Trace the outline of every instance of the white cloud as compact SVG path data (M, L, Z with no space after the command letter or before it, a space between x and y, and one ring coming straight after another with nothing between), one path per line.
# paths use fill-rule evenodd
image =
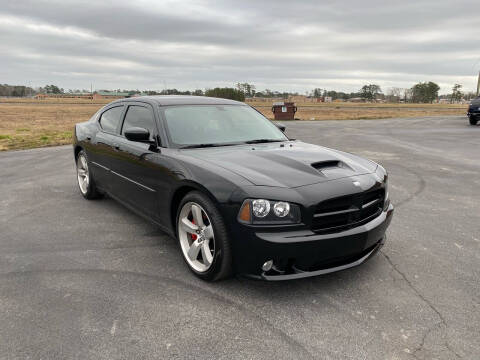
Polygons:
M232 85L238 81L248 81L262 88L303 92L317 87L356 92L364 83L377 83L385 89L392 86L409 87L419 81L435 81L442 86L441 92L448 92L454 83L462 83L466 90L474 90L476 73L480 67L480 52L475 44L480 37L477 15L467 10L474 5L474 1L421 1L392 3L376 0L359 3L353 0L324 4L315 0L292 2L274 0L237 2L231 1L110 1L28 1L7 2L0 7L0 74L3 82L16 84L27 83L37 85L56 83L63 88L87 88L92 81L99 88L140 88L161 89L165 86L182 89Z

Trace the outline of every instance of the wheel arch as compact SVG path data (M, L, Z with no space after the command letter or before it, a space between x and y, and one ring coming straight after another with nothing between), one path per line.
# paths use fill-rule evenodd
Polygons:
M193 181L186 181L175 190L172 196L170 206L170 211L171 225L174 233L176 233L177 224L176 223L176 219L179 205L183 198L189 193L193 191L198 191L205 195L217 206L219 203L216 197L208 190L200 184Z
M78 155L80 151L84 150L83 147L77 144L76 146L75 144L74 151L74 157L76 161Z

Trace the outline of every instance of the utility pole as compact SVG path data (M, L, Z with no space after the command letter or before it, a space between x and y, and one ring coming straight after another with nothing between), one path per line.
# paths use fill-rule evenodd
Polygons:
M479 96L480 90L480 72L479 70L479 74L477 82L477 87L476 96Z

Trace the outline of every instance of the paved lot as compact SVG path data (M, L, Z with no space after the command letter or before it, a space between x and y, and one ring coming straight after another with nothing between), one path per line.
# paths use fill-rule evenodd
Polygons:
M472 127L461 117L361 121L287 122L289 136L363 155L382 163L390 172L390 190L396 209L387 244L379 255L361 267L326 276L282 283L268 283L237 279L208 284L194 278L184 264L175 241L110 199L86 202L77 190L71 148L67 147L0 153L0 359L40 358L117 359L137 358L256 359L433 359L480 359L480 126Z

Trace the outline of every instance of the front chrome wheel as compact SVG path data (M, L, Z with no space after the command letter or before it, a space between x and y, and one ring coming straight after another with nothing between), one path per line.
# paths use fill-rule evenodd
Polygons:
M198 272L203 273L207 271L211 266L215 255L215 246L213 226L205 210L198 203L192 202L188 202L183 205L179 215L177 227L178 231L179 239L183 254L190 267Z
M81 191L83 195L87 194L89 186L90 179L89 175L89 171L87 161L84 155L80 154L77 159L77 177L79 186Z

